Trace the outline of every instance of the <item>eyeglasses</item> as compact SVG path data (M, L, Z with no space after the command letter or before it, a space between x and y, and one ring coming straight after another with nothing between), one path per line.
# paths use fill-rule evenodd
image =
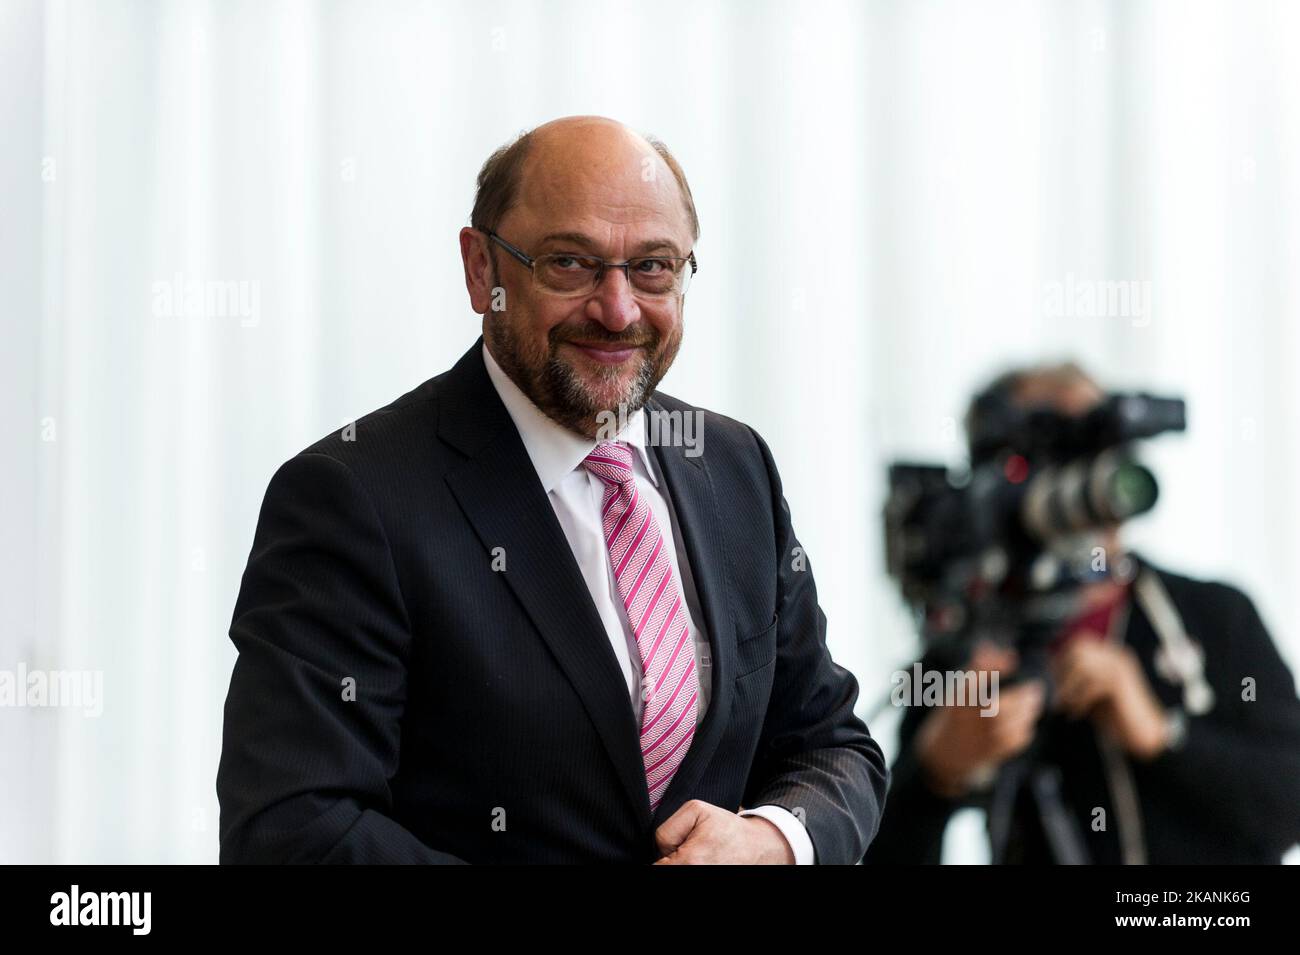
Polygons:
M598 257L574 253L552 253L532 257L507 242L491 230L486 235L532 271L535 286L551 293L564 296L581 296L594 292L607 270L622 269L635 295L653 299L684 295L698 266L693 250L687 257L654 256L636 257L621 263L610 262Z

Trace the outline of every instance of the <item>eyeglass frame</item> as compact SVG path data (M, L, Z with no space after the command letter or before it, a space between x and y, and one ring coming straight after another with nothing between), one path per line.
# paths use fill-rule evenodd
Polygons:
M687 256L659 256L651 255L634 257L621 263L611 262L598 256L572 253L544 253L554 255L567 255L598 260L600 264L596 271L592 291L598 289L608 269L622 269L630 288L639 291L631 281L629 269L633 262L651 259L657 259L688 263L691 270L686 285L698 270L698 266L694 251L692 249ZM535 263L540 256L531 256L509 243L492 230L485 230L485 234L503 248L514 258L530 269L536 281ZM554 294L564 294L543 285L541 287ZM577 297L576 293L565 297ZM685 296L684 288L679 294Z

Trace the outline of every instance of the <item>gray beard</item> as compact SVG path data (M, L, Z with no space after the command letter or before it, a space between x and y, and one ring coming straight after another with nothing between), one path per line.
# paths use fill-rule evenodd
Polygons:
M539 405L547 414L563 426L587 437L594 437L601 420L607 412L620 417L629 416L643 407L656 381L652 362L648 357L643 359L635 377L629 384L617 405L612 408L601 407L591 400L582 380L569 365L557 357L552 357L545 365L541 375L546 390L554 397L554 410Z
M532 372L520 358L515 337L503 320L487 322L487 334L493 356L509 377L542 412L565 428L587 438L595 438L606 415L627 417L642 408L662 376L657 370L653 359L647 355L642 360L635 376L613 407L605 407L592 400L582 379L571 366L554 354L549 356L538 372Z

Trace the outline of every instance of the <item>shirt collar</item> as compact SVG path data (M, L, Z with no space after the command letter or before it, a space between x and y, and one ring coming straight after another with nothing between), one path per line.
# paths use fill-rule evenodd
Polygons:
M500 367L484 343L482 347L483 359L489 376L518 431L545 492L549 494L560 481L578 467L598 442L575 433L551 419L533 403ZM642 475L654 485L658 485L647 451L644 409L638 409L630 415L614 439L637 449L634 458L639 458L642 465Z

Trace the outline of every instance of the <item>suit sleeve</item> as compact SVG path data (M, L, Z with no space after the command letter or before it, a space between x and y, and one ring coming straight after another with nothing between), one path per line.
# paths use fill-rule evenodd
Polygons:
M1243 841L1281 853L1300 840L1300 706L1292 674L1280 656L1251 600L1238 590L1222 586L1220 597L1227 611L1205 615L1223 622L1224 633L1202 635L1206 644L1206 675L1216 695L1215 705L1206 715L1189 717L1184 745L1137 767L1139 787L1149 784L1174 790L1193 812L1236 834ZM1246 679L1250 679L1254 697L1244 691Z
M777 654L773 688L752 769L746 785L744 805L778 805L804 821L819 864L857 864L878 828L888 773L881 750L862 721L853 713L859 687L853 675L832 661L826 643L826 617L819 607L811 567L795 558L799 544L793 531L790 513L770 451L759 435L754 434L769 478L776 531L775 552L778 563Z
M238 651L225 707L222 754L216 783L220 806L220 862L225 863L454 863L463 861L427 846L392 818L393 802L389 784L397 769L411 632L387 539L371 499L346 465L324 454L304 452L280 467L267 490L229 634Z

